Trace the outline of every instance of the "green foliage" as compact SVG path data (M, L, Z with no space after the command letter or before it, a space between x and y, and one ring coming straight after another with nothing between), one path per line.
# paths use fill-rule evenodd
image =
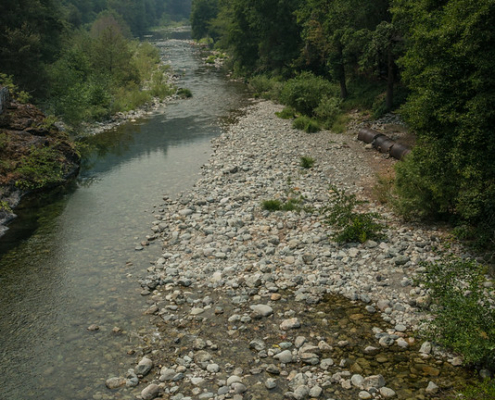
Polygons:
M369 80L359 77L350 81L349 82L349 95L342 104L342 108L347 111L356 109L361 110L370 110L376 102L378 97L382 96L383 100L383 94L386 88L382 81Z
M335 187L331 186L330 191L331 197L329 206L325 207L324 212L326 216L326 222L341 229L334 238L338 243L353 242L359 242L363 243L370 239L379 239L383 237L382 232L384 226L374 221L380 216L375 213L359 213L355 211L355 207L365 202L357 200L355 195L347 195L344 190L340 191Z
M0 1L0 48L1 72L13 76L20 89L31 93L42 94L46 88L46 81L45 66L56 59L61 45L61 41L65 28L62 9L59 1L51 0L36 1L30 0L19 0L15 1Z
M12 212L12 209L9 203L5 201L1 200L3 201L0 201L0 212L8 212L8 213Z
M452 185L446 185L444 180L435 179L439 175L454 176L454 171L445 156L447 150L438 153L436 146L430 146L427 142L415 147L404 161L395 165L396 174L395 193L399 196L394 204L397 210L407 219L427 219L445 217L454 207L456 187Z
M0 73L0 86L7 87L9 91L9 95L21 103L24 104L28 103L31 97L26 91L19 90L18 86L14 84L14 80L13 77L3 73Z
M210 36L211 38L211 26L210 28L211 21L217 17L219 10L219 0L194 0L192 3L192 9L190 18L192 31L192 37L197 40Z
M343 133L346 131L348 122L350 121L350 116L346 114L341 114L336 117L336 118L331 127L331 130L335 133Z
M314 133L319 132L320 128L317 122L309 117L307 116L303 116L296 118L293 123L293 128L304 131L307 133Z
M29 155L25 157L16 169L16 172L21 178L16 181L16 186L22 189L36 189L54 184L57 184L63 181L63 167L59 159L56 151L50 147L32 147Z
M291 107L284 107L284 109L283 110L279 112L275 112L275 115L280 118L283 119L292 119L296 117L295 112Z
M206 64L215 64L216 57L213 55L211 55L207 57L205 61Z
M257 75L249 79L248 85L250 89L254 92L254 97L258 98L259 97L266 99L276 100L279 98L281 89L283 85L280 80L275 78L271 78L266 75Z
M301 156L300 159L300 164L302 168L308 169L312 168L314 164L317 161L313 158L308 156Z
M243 0L221 1L222 9L220 13L225 22L222 27L225 46L230 49L234 61L238 66L238 71L242 71L248 75L255 73L272 72L278 75L290 75L290 63L298 56L301 46L300 27L297 23L294 13L300 5L300 0L268 0L257 2L253 1L247 2Z
M422 285L429 291L435 307L432 307L433 320L425 324L424 333L434 341L461 354L467 363L491 368L495 367L495 360L492 353L495 348L495 310L493 306L495 299L494 291L484 288L486 268L472 260L465 260L453 258L447 258L438 262L432 263L421 263L426 270L418 279L418 283Z
M177 96L179 96L181 98L190 98L193 96L191 90L186 88L179 88L177 91Z
M277 211L282 209L282 203L280 200L276 199L277 200L266 200L262 202L262 207L264 210L273 211Z
M376 183L373 189L373 194L376 199L382 204L387 204L392 200L394 183L395 182L394 178L378 175L376 179Z
M465 0L452 0L440 2L411 2L403 0L395 0L394 5L395 18L406 26L406 52L400 63L403 68L403 78L411 91L407 104L403 108L403 113L411 127L416 131L419 141L407 168L397 170L401 185L399 192L407 203L420 203L423 211L429 208L432 214L439 214L476 227L482 232L487 244L493 244L495 220L495 163L493 157L495 153L495 137L492 132L495 121L495 109L494 105L495 82L490 66L495 63L495 48L493 44L493 25L495 21L495 4L490 0L471 1ZM413 193L418 185L421 189L418 194Z
M492 377L491 379L484 379L479 383L470 385L460 391L463 399L468 400L490 400L495 399L495 381ZM459 398L458 396L455 398Z
M267 200L262 202L262 209L270 211L299 211L303 208L300 205L302 201L301 199L293 198L289 198L286 202L282 202L278 199L274 200Z
M318 106L315 110L315 114L321 122L324 127L328 129L332 128L332 127L342 113L341 104L342 106L342 100L337 97L327 97L325 96L320 102Z
M64 121L73 125L77 125L84 121L102 120L117 112L135 109L150 101L154 97L164 98L174 93L167 81L166 71L169 67L160 65L159 51L149 43L132 42L124 38L122 31L112 14L105 14L94 23L91 35L84 31L80 31L68 38L60 59L50 67L51 97L48 103L51 112L61 117Z
M325 79L308 72L304 72L286 82L280 94L280 99L281 103L290 106L304 115L313 116L322 99L331 94L335 91L335 86Z

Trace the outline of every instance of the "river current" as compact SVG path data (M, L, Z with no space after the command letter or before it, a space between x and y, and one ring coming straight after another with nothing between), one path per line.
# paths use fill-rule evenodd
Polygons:
M210 140L222 132L222 119L243 105L246 98L244 86L227 80L222 72L204 65L198 52L184 39L176 37L154 41L162 53L163 60L171 64L174 71L182 76L179 85L191 89L193 98L169 103L165 109L91 138L94 150L86 160L76 184L50 200L41 198L25 203L17 210L19 217L0 241L0 399L74 400L114 398L105 386L105 380L112 376L121 375L135 364L134 350L141 345L141 337L151 329L143 312L146 308L145 299L140 296L139 278L160 253L161 246L156 242L140 251L135 250L151 231L154 210L158 209L163 196L175 197L178 193L191 187L198 178L201 165L206 162L211 152ZM86 329L93 324L99 327L95 332Z

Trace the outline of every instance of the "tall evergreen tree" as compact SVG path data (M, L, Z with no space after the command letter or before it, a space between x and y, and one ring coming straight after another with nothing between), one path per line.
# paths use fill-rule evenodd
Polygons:
M41 94L45 80L45 65L56 60L60 47L62 34L65 28L61 9L58 3L53 0L18 0L0 2L0 72L15 76L15 80L20 87L34 93Z
M412 157L398 170L398 189L409 208L427 215L436 214L448 214L482 227L487 240L494 240L495 214L495 136L492 131L495 124L495 76L492 69L495 64L495 5L494 0L424 0L412 2L405 0L394 0L395 21L408 27L406 38L407 51L401 62L404 80L413 91L404 110L409 124L418 132L419 144L413 151Z

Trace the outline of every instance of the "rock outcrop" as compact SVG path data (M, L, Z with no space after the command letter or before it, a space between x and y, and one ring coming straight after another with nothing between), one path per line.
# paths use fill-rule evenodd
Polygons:
M34 191L48 189L65 183L78 174L80 157L67 133L61 130L36 107L31 104L21 104L15 100L11 100L4 88L0 88L1 97L0 116L0 237L7 229L4 225L16 217L12 210L16 207L23 196Z

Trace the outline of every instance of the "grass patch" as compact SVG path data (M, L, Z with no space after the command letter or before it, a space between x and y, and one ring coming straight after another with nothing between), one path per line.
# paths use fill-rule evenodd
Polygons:
M341 114L336 117L336 118L331 127L331 130L335 133L344 133L351 118L349 115L345 114Z
M300 166L303 168L308 169L312 168L316 160L311 157L307 156L301 156L300 159Z
M307 133L315 133L319 131L320 129L319 124L314 120L307 116L302 116L297 118L296 118L293 123L293 128L300 130L302 130Z
M462 398L457 394L448 398L457 399L461 398L464 400L491 400L495 399L495 381L492 377L491 379L485 379L479 383L474 385L470 385L460 391Z
M282 209L282 202L279 200L266 200L262 202L262 207L264 210L271 211L278 211Z
M289 198L285 203L277 199L273 200L267 200L262 202L262 209L269 211L300 211L304 208L301 207L302 200L295 198Z
M376 179L376 183L373 188L372 191L374 198L382 204L386 204L390 202L392 198L392 194L394 185L394 179L393 177L377 175Z
M275 115L278 117L282 119L293 119L296 117L294 109L291 107L284 107L284 109L283 110L279 112L275 112Z
M333 238L339 243L356 242L363 243L370 239L381 239L383 236L382 231L384 226L374 221L380 216L375 213L359 213L355 211L355 207L365 202L357 200L355 195L347 195L344 190L340 191L335 187L331 186L330 191L331 198L329 206L325 207L324 212L326 215L326 222L341 229Z

